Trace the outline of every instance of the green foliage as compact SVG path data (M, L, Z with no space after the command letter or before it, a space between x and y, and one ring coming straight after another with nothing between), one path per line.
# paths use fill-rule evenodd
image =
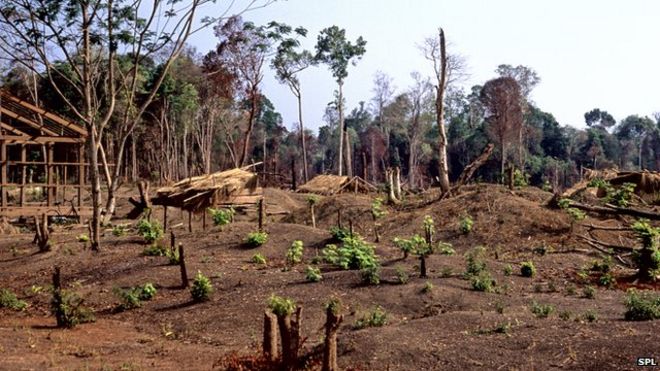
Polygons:
M381 218L387 214L387 211L383 209L383 199L379 197L377 197L372 201L371 208L371 213L374 220L380 219Z
M469 234L472 230L474 223L473 219L468 215L468 216L463 217L460 221L459 230L460 228L461 233L465 234Z
M614 204L621 207L628 207L632 198L636 185L635 183L623 183L619 188L611 187L607 189L607 195L605 199L606 202Z
M268 306L273 313L278 316L286 316L291 314L295 311L296 303L292 299L280 297L275 295L271 295L269 299Z
M227 209L219 209L209 208L207 209L210 214L213 221L214 225L219 226L223 226L228 224L232 221L235 214L235 210L231 207Z
M324 306L325 310L330 309L332 313L336 316L340 314L342 306L341 300L335 297L332 297Z
M147 301L152 299L156 295L157 291L152 283L147 283L142 286L134 287L127 289L122 289L116 288L115 293L122 301L118 308L121 310L126 310L141 307L142 301Z
M637 265L639 272L638 271L639 276L646 280L654 279L660 270L660 252L658 248L658 236L660 236L660 228L655 228L651 226L647 220L639 220L632 225L633 231L638 239L642 242L642 249L635 250L633 253L633 258Z
M523 262L521 266L521 275L524 277L533 277L536 273L536 269L532 261L526 261L528 262Z
M559 311L558 317L559 315L559 318L565 321L566 321L570 320L572 313L568 310L564 310L560 312Z
M595 299L596 295L596 288L590 285L588 285L583 288L583 294L585 298L590 299Z
M350 236L350 231L346 228L334 226L333 225L330 229L330 233L334 241L341 241L345 238Z
M549 304L540 304L535 301L533 301L530 307L530 311L538 318L547 318L550 314L554 312L555 308L555 307Z
M657 244L658 236L660 236L660 228L655 228L651 226L648 220L641 219L634 223L632 226L633 231L637 237L641 241L644 248L651 249L657 249Z
M584 314L584 319L589 322L594 322L598 320L598 315L597 311L593 309L588 309Z
M89 242L90 239L88 235L86 234L81 234L76 237L76 238L78 242L82 242L84 243Z
M590 269L590 270L595 272L606 273L610 272L612 267L614 263L612 257L608 255L606 255L600 260L594 260Z
M435 232L435 228L434 221L432 217L428 215L427 214L424 218L423 223L423 229L427 235L433 235Z
M336 26L332 26L321 30L316 46L316 60L322 63L327 64L337 82L341 85L348 74L348 68L349 64L355 64L362 56L366 51L366 42L362 37L358 37L354 44L346 39L345 30Z
M373 247L365 242L361 237L357 235L353 237L345 237L340 248L335 245L327 245L323 251L324 259L329 263L346 270L351 269L358 269L360 270L379 266L378 258Z
M401 266L398 266L394 269L396 269L396 273L397 281L399 284L405 284L408 282L409 278L408 274L405 269L405 268Z
M246 244L251 247L258 247L262 245L267 242L268 238L268 234L265 232L259 231L255 231L257 232L253 232L249 233L245 241Z
M577 289L575 285L574 284L570 284L566 286L566 295L571 296L576 295L577 291Z
M112 230L112 234L117 237L121 237L125 235L126 235L126 227L123 225L115 225Z
M311 266L307 266L306 271L305 269L305 274L307 281L312 282L317 282L321 281L322 277L320 269L316 267Z
M571 201L571 200L567 198L563 198L558 200L557 205L562 209L566 209L570 207Z
M564 210L566 211L566 212L571 218L574 222L580 221L585 219L587 214L583 211L579 209L571 207L568 208Z
M316 195L308 195L306 199L308 204L308 205L312 206L318 204L319 200L319 197Z
M379 327L384 326L387 322L387 314L381 306L377 306L368 313L363 316L355 322L354 327L356 329L362 329L368 327Z
M422 293L431 293L433 290L434 286L430 281L426 281L424 285L421 290Z
M148 256L167 256L168 254L168 250L169 249L164 246L157 243L154 243L148 247L143 250L143 255Z
M0 308L6 308L11 309L16 311L20 311L24 310L27 306L26 302L18 299L16 295L11 291L7 289L0 289Z
M199 271L198 271L193 282L191 289L191 295L194 302L201 302L210 300L210 298L214 290L211 281Z
M514 172L514 186L517 187L524 187L528 186L529 174L524 173L519 169L515 169Z
M511 264L507 264L504 268L503 273L506 276L510 276L513 272L513 268Z
M84 299L77 294L77 293L66 290L53 290L53 297L51 303L51 313L56 317L58 325L60 325L68 328L72 328L79 324L96 321L92 311L92 310L83 305Z
M463 275L468 278L479 275L482 271L486 270L486 265L483 260L483 255L485 251L485 247L479 246L473 249L466 254L466 271Z
M251 259L252 263L263 265L267 265L267 259L261 253L257 253L253 255Z
M361 278L363 283L369 285L376 285L380 284L380 266L376 264L377 265L372 265L365 267L360 270Z
M640 292L634 289L630 289L627 293L624 303L627 309L624 316L625 320L632 321L643 321L660 319L660 295L653 292L647 291Z
M292 244L287 251L286 256L287 265L288 264L292 266L301 262L302 262L304 247L302 240L295 240Z
M139 221L137 225L138 234L144 238L145 242L152 243L161 238L163 234L163 230L159 222L155 220L154 221L150 221L145 218Z
M544 180L544 181L541 188L544 191L548 192L552 192L553 188L549 181L548 180Z
M438 248L437 250L439 254L444 255L454 255L455 251L450 243L440 242L438 244Z
M611 188L611 184L607 181L601 178L597 177L590 180L588 184L588 187L593 187L606 190L610 188Z
M609 273L604 273L599 279L599 285L611 288L612 287L616 285L616 280L614 276L610 273L608 272Z
M418 251L422 250L426 246L426 242L424 238L418 235L415 235L409 239L406 239L395 237L393 241L396 246L404 253L404 257L411 253L415 254Z
M477 291L486 292L493 292L496 285L496 281L487 270L482 270L476 275L471 276L470 279L471 285L473 290Z
M176 249L165 249L165 255L168 257L170 266L171 265L179 265L180 263L180 259L179 250L175 248Z

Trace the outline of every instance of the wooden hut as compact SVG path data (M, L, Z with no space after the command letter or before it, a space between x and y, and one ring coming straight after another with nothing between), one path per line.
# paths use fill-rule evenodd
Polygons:
M318 175L306 183L299 187L297 191L301 193L313 193L323 195L331 195L344 192L367 193L377 191L376 187L367 182L363 179L359 177L354 177L331 175L326 174L324 175Z
M92 208L84 205L83 200L87 197L86 169L87 165L84 161L85 144L88 134L85 128L53 113L22 100L0 89L0 217L32 216L44 214L50 216L54 215L76 217L92 214Z

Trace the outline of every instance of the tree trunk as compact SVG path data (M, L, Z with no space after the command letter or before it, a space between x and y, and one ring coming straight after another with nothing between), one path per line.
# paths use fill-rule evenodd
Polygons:
M277 316L277 320L279 328L282 346L282 357L284 370L291 371L296 369L301 338L300 335L300 327L302 307L298 307L296 311L296 319L291 319L292 315Z
M440 74L437 88L436 105L436 119L438 126L439 136L438 140L439 148L439 180L442 193L447 193L450 189L450 185L448 175L447 141L444 118L444 96L447 83L447 60L444 31L441 27L439 31L440 51Z
M339 315L335 314L330 306L326 310L325 336L324 347L324 353L322 371L334 371L338 370L337 361L337 332L341 323L343 320L343 315Z
M264 322L263 345L263 353L266 359L272 362L278 359L279 357L277 334L278 332L278 325L276 316L272 313L267 310L264 314Z
M302 110L301 95L299 91L297 95L298 106L299 126L301 147L303 163L303 175L304 181L306 184L309 180L308 175L308 164L306 146L306 142L303 123Z
M344 131L343 103L343 84L341 81L338 85L338 90L339 94L338 99L338 111L339 115L338 134L339 143L338 160L338 175L341 176L343 175L343 153Z
M257 114L258 106L258 91L253 87L252 92L251 105L248 118L248 127L244 136L244 140L240 159L239 163L239 167L244 167L247 159L250 140L254 125L254 120Z

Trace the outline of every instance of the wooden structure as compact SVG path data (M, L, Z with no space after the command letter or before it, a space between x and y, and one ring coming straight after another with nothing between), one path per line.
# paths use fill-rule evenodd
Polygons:
M91 215L92 209L83 203L87 186L85 174L88 164L84 162L85 142L88 135L87 131L81 126L0 90L0 217L30 216L43 214L76 217Z
M359 177L354 177L331 175L319 175L299 187L298 188L297 192L304 193L312 193L324 195L331 195L344 192L367 193L377 191L376 187Z
M209 207L255 207L263 195L263 190L258 184L258 175L243 168L239 168L185 179L171 186L163 187L156 191L157 195L151 199L152 204L179 208L194 213L203 212Z

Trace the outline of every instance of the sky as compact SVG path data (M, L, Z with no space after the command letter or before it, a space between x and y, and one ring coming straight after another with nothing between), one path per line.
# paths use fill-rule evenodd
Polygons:
M660 12L660 1L646 0L370 0L280 0L266 7L245 14L244 18L261 25L273 20L307 28L310 34L301 42L306 49L313 50L319 30L334 25L346 29L347 38L353 42L360 35L367 41L366 53L356 66L351 66L343 88L349 112L361 101L369 102L373 95L373 77L377 70L392 76L397 92L404 92L412 83L411 72L416 71L432 77L432 66L425 60L418 47L426 37L437 35L438 26L443 28L449 42L448 52L463 55L467 62L469 77L461 83L466 90L497 76L494 71L499 64L524 65L536 70L542 80L532 93L532 99L542 110L552 113L561 125L584 127L584 113L594 108L607 109L618 121L631 114L650 115L660 110L658 91L660 84L660 23L656 20ZM326 106L332 99L336 84L328 68L322 65L301 72L300 76L303 93L304 126L315 129L324 124L322 118ZM262 90L283 116L284 125L290 129L298 124L296 100L288 88L274 79L272 70L267 69ZM189 42L202 53L212 49L217 41L210 28L193 35ZM225 8L228 0L219 0L218 4L204 8L204 14L215 15Z

